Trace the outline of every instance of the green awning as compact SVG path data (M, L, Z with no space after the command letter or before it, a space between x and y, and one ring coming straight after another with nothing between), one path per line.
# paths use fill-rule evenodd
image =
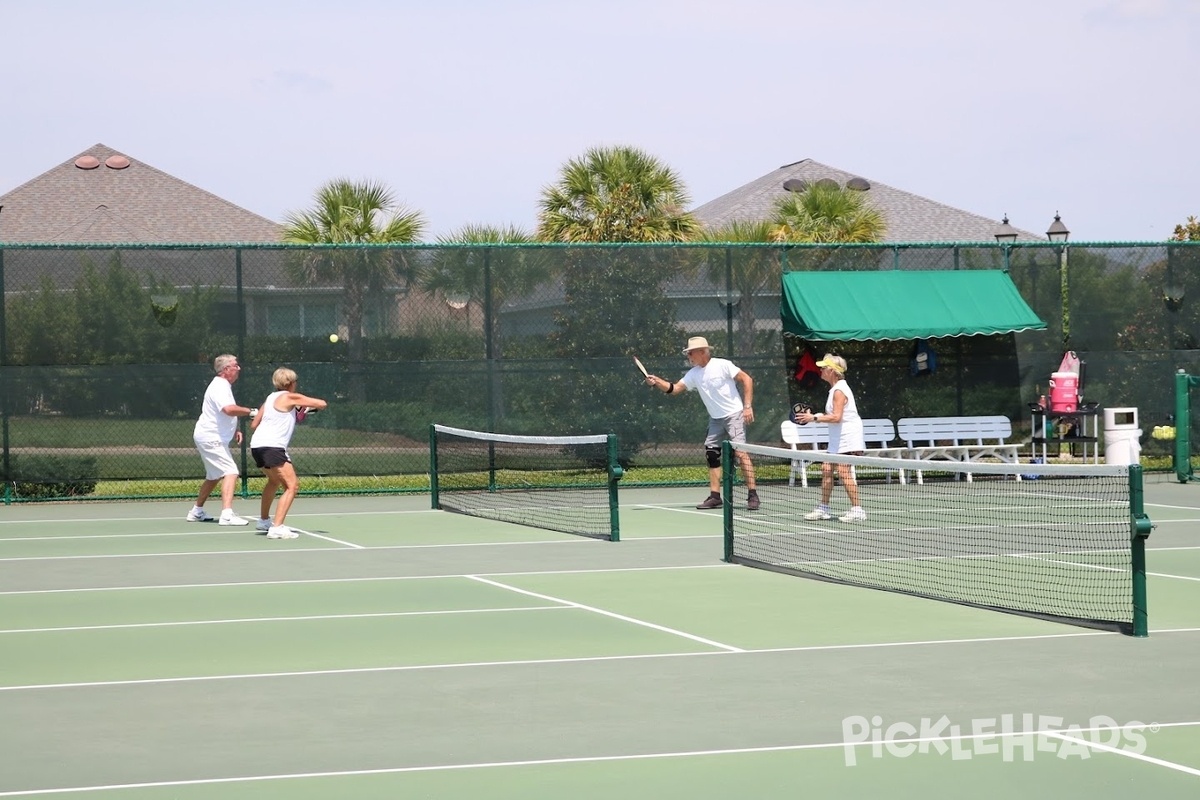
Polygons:
M784 331L808 340L836 341L913 339L973 335L986 335L1045 329L1045 325L1025 302L1006 272L996 270L785 272L782 277L781 310Z

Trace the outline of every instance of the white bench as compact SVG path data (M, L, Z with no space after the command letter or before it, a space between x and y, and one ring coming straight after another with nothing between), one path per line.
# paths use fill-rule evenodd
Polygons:
M1005 463L1019 464L1018 452L1020 445L1006 441L1012 434L1011 420L1002 415L987 416L933 417L903 418L897 422L897 433L905 444L904 458L927 460L943 460L963 462L974 462L993 458ZM917 471L918 483L923 483L923 474ZM968 482L973 477L967 472Z
M802 426L785 419L781 424L781 439L797 452L810 451L828 451L830 423L810 422ZM863 419L864 435L868 455L899 458L905 454L905 447L890 447L896 436L896 427L889 418ZM792 460L789 478L789 486L794 486L796 476L800 475L803 488L807 486L807 462L801 455ZM901 483L906 482L904 470L897 466Z

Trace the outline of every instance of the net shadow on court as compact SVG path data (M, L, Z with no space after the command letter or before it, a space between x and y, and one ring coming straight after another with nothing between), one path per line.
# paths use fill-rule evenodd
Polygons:
M1200 646L1200 547L1191 531L1200 517L1196 487L1149 483L1146 505L1157 526L1148 544L1150 635L1145 638L725 563L723 513L694 509L704 493L693 488L621 491L621 542L598 540L429 509L430 497L300 498L288 521L306 533L295 541L270 541L250 531L184 522L179 504L129 503L13 507L0 518L0 748L0 797L34 796L147 798L396 797L791 796L802 790L841 796L950 796L969 784L975 797L1112 795L1128 780L1159 797L1193 796L1200 779L1200 702L1190 690ZM786 486L786 480L764 491L764 517L812 509L820 487Z

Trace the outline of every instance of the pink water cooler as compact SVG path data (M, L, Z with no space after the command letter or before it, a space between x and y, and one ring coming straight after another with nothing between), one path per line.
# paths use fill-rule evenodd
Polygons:
M1049 397L1050 412L1074 413L1078 406L1078 391L1079 377L1077 373L1069 372L1054 372L1051 377L1049 385L1050 390Z

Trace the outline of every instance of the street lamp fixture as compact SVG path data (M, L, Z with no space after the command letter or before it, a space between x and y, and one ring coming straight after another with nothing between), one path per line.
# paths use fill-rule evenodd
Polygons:
M1064 243L1068 240L1070 232L1062 221L1058 212L1056 212L1054 219L1047 231L1046 235L1051 242L1058 243Z
M1018 238L1018 231L1010 225L1007 215L1004 214L1001 225L996 231L994 235L997 242L1001 244L1013 244Z

